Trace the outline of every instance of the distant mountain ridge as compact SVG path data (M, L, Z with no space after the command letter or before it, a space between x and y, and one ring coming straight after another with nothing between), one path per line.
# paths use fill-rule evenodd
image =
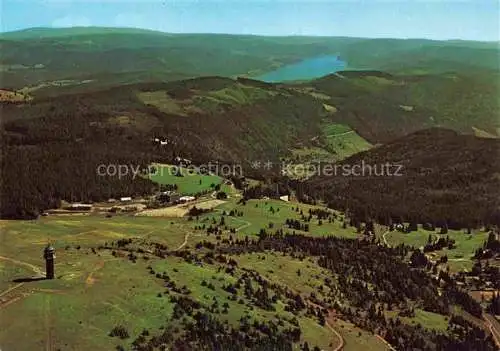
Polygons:
M36 27L23 29L15 31L5 32L0 33L0 39L13 40L27 40L45 38L70 36L81 35L110 34L110 33L133 34L150 34L168 35L168 33L146 29L134 28L106 27L95 27L91 26L89 27L70 27L64 28L42 27Z
M170 81L205 75L217 75L229 77L242 76L254 77L284 65L319 56L340 54L347 63L347 69L374 69L397 73L437 73L470 70L490 71L498 69L499 50L498 43L485 43L462 41L437 41L418 39L377 39L334 37L269 37L249 35L211 34L176 34L129 28L76 27L72 28L38 28L0 34L2 53L0 60L3 88L20 88L58 80L92 80L91 85L105 87L141 82L160 81Z

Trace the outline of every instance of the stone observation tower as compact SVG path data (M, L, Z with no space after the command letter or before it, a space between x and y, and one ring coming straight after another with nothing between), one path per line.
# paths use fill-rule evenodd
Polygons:
M44 253L44 258L46 262L46 279L54 279L54 260L56 256L55 255L55 250L49 243L46 248L45 246Z

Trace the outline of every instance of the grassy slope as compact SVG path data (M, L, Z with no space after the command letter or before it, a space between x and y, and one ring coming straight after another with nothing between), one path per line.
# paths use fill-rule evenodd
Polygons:
M473 231L470 235L463 231L449 230L448 234L439 234L439 231L434 232L425 230L419 227L418 231L406 234L395 231L384 235L389 245L397 245L402 243L413 246L417 248L422 248L427 242L430 234L435 241L439 238L448 236L455 241L456 246L453 250L445 249L433 252L433 255L442 256L446 255L448 259L447 265L454 271L458 271L471 268L473 264L472 257L477 249L481 247L487 238L487 233L479 231Z
M359 152L367 150L373 146L370 143L364 139L347 125L339 124L334 124L324 123L323 129L327 144L327 150L336 154L336 159L338 160L343 159Z
M324 112L321 104L308 95L277 88L271 85L258 86L259 82L247 81L243 82L219 77L211 77L164 84L148 84L128 86L101 92L63 96L56 98L40 99L21 113L19 108L9 107L5 110L6 120L28 129L37 135L37 139L43 137L38 130L43 116L52 111L46 118L53 124L66 128L89 143L97 138L95 130L115 132L136 142L148 140L155 134L167 137L175 142L175 146L164 147L161 151L168 155L174 151L177 155L206 162L217 160L247 162L258 158L274 160L287 153L290 147L319 133L319 121ZM70 113L77 123L68 124L68 119L62 116ZM96 113L90 118L86 108ZM27 119L37 119L37 123L28 123ZM116 123L121 120L127 123Z
M246 205L237 204L237 198L230 198L230 200L217 208L228 213L232 210L243 211L243 217L233 217L227 216L228 224L237 227L242 226L242 221L251 223L238 231L238 235L254 235L258 234L261 228L268 228L269 223L273 223L273 228L269 230L272 232L281 228L286 229L285 222L287 218L294 219L300 219L300 209L307 216L310 208L317 208L319 207L302 204L299 204L277 200L251 200L247 201ZM336 219L332 224L327 221L323 221L322 225L318 225L318 221L313 219L309 224L310 229L309 232L312 235L335 235L353 238L357 236L355 229L349 228L343 229L340 220ZM208 217L213 217L212 213L205 216ZM294 210L299 206L299 212ZM220 210L217 219L220 219ZM274 213L270 212L273 207Z
M274 254L268 254L254 255L246 254L237 256L237 261L239 265L256 271L271 281L285 285L298 292L308 295L312 292L315 292L316 296L324 296L318 292L317 288L322 285L325 278L330 278L332 274L316 266L313 260L299 260L286 256ZM365 350L387 350L386 346L372 334L360 329L350 323L337 319L333 319L333 327L342 335L345 344L344 350L358 350L362 348ZM305 329L306 334L316 340L321 336L316 334L318 327L313 324L311 330ZM328 292L328 288L324 290L325 296ZM325 343L325 346L330 346Z
M80 245L84 247L90 245L97 245L125 238L133 238L142 237L161 242L173 249L182 243L187 229L182 221L175 219L168 220L146 217L116 216L112 218L106 218L102 216L94 216L76 215L74 216L56 216L44 217L36 221L1 221L0 240L2 244L0 248L0 255L12 256L12 248L16 250L15 258L36 265L41 265L40 258L44 247L49 241L58 251L58 255L64 260L64 248L69 245L74 246ZM58 264L56 260L56 270Z
M114 345L117 341L111 339L106 335L116 323L126 324L135 335L144 328L156 329L171 311L171 306L155 295L161 291L159 284L144 278L145 263L132 264L125 260L119 260L102 252L99 257L89 252L88 247L123 238L140 237L176 247L181 243L187 233L191 233L188 246L202 239L192 228L196 225L203 223L203 216L199 221L189 222L184 219L171 219L132 217L73 216L69 217L50 216L36 221L2 221L1 240L3 244L0 255L39 266L42 271L41 251L48 240L57 248L56 271L60 279L49 282L33 282L28 284L37 289L50 289L32 294L2 310L2 320L10 320L20 313L31 315L36 327L32 338L26 338L16 346L24 349L40 347L50 328L55 345L63 347L70 345L76 349ZM222 275L210 266L203 268L172 259L154 264L157 271L167 270L175 279L179 286L187 285L196 299L208 302L214 295L220 299L228 294L220 290L222 282L215 280L216 292L200 287L201 280ZM304 292L312 292L310 285L317 286L318 280L309 281L316 272L325 275L312 263L302 263L297 260L271 255L268 262L274 267L275 274L267 278ZM262 212L269 210L270 206L280 209L281 214L274 217L277 224L286 218L299 216L290 209L293 205L281 201L251 201L244 207L239 208L244 211L245 217L227 218L227 223L241 226L252 221L251 226L241 230L241 234L255 235L259 228L266 225L268 218L262 219ZM311 346L317 344L326 348L331 342L331 333L309 318L300 318L299 321L305 332L304 336ZM2 275L5 281L5 289L12 286L9 280L33 275L29 269L18 268L7 261L2 261ZM244 313L250 313L254 318L271 319L273 314L263 311L250 311L236 303L230 302L229 320L234 322ZM260 270L261 266L254 263L255 256L238 257L242 267ZM6 335L17 335L15 322L11 327L2 330L2 339L7 339L7 346L14 345ZM233 196L221 209L234 209L237 198ZM321 228L311 224L311 233L323 234L327 225ZM299 283L294 278L295 268L303 270ZM94 283L86 283L91 272ZM226 282L235 278L222 274ZM306 212L309 206L303 205L302 209ZM116 286L120 286L120 291L116 292ZM72 247L68 250L64 248L68 245ZM287 271L279 269L287 266ZM62 295L54 295L60 290ZM16 255L11 251L15 247ZM74 249L79 244L81 249ZM172 271L173 266L178 272Z
M211 190L213 185L221 184L222 180L219 176L197 174L191 169L173 166L155 164L157 171L148 177L154 182L160 184L174 184L178 186L178 192L181 194L190 195L205 191ZM178 169L183 176L182 177L176 176Z
M0 255L38 266L43 271L42 250L49 240L57 250L55 270L59 280L24 283L35 290L19 301L0 310L1 320L12 322L1 327L0 336L3 346L14 350L43 349L50 332L54 341L53 346L71 350L94 349L110 349L117 343L106 335L118 323L128 323L131 332L138 333L144 328L158 328L169 313L169 305L155 296L161 286L157 282L144 279L145 261L134 265L123 259L118 260L105 251L96 256L90 252L89 247L122 238L143 237L162 242L172 247L179 246L184 237L184 224L180 228L177 220L168 221L141 217L123 217L105 218L101 216L82 216L60 217L54 216L35 221L2 221L0 234L1 248ZM2 266L9 268L1 271L4 279L25 278L35 274L27 269L19 270L10 261L2 261ZM30 338L22 337L21 330L25 330L23 322L16 317L21 315L30 316ZM86 282L91 272L95 272L93 285ZM68 250L64 249L68 245L72 247ZM82 246L77 251L76 246ZM16 335L15 340L10 337Z
M415 317L406 317L398 316L397 313L391 312L386 312L386 315L395 318L399 318L403 323L410 324L421 324L425 328L442 332L446 332L448 325L448 317L435 313L422 310L423 309L415 309Z
M167 272L179 287L186 285L191 291L191 296L199 302L210 305L214 298L230 304L229 313L218 317L236 324L241 316L248 315L257 320L273 320L276 314L290 318L294 316L280 308L275 312L253 309L227 299L230 294L222 290L223 283L234 282L235 278L225 273L219 273L215 265L196 266L173 257L163 260L151 258L148 262L140 259L134 264L123 258L117 258L105 251L98 251L97 255L90 252L89 247L108 241L136 236L168 244L179 243L184 235L183 230L189 230L189 224L184 220L182 226L178 228L178 220L170 224L170 220L123 217L108 218L89 216L61 217L53 216L34 222L2 221L2 256L14 257L18 260L39 266L43 263L40 258L45 241L40 242L39 237L49 238L57 249L56 266L57 280L27 283L32 290L18 290L27 293L22 299L0 310L2 321L13 321L9 326L2 327L0 334L4 346L14 350L34 349L44 347L50 335L52 346L71 350L92 349L108 349L117 344L128 344L131 339L122 342L107 335L114 326L120 324L125 325L133 338L145 328L155 332L163 324L173 311L167 296L159 297L158 293L163 292L162 284L147 272L146 266L151 265L158 272ZM300 317L299 322L305 332L303 341L326 348L330 344L331 332L307 317ZM20 269L8 261L2 261L2 277L6 282L16 278L30 277L33 273L27 269ZM21 314L30 316L31 337L19 339L20 321L15 317ZM203 280L211 281L215 286L215 291L200 285ZM66 244L71 244L71 248L65 249ZM81 245L81 249L75 249L76 245Z

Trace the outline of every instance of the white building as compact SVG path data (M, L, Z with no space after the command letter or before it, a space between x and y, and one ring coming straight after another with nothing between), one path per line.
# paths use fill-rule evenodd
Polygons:
M184 196L180 197L179 201L181 202L185 202L194 201L196 198L192 196Z

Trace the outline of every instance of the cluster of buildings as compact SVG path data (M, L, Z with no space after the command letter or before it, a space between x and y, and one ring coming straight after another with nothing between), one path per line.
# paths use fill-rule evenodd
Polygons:
M182 196L176 192L174 191L164 191L159 193L155 196L156 200L164 204L172 204L170 205L184 203L188 202L193 201L196 199L194 196Z

